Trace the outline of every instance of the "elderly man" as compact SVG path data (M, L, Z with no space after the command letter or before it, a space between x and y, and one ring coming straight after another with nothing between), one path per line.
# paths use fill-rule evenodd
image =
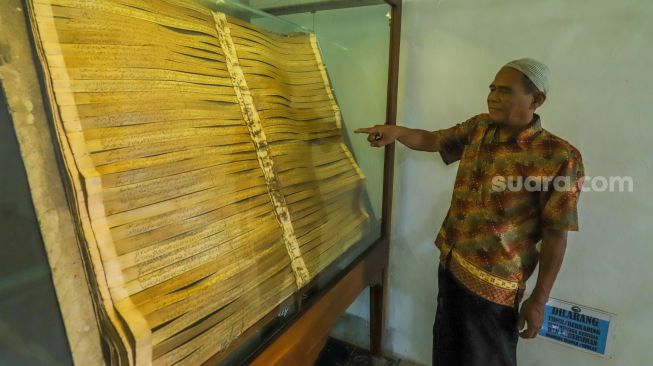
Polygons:
M566 247L567 231L578 231L576 206L584 174L581 153L568 142L542 128L540 116L534 113L545 101L548 90L548 67L534 59L521 59L510 62L500 69L491 84L487 101L489 113L475 116L452 127L433 132L397 126L380 125L358 129L356 133L366 133L371 146L382 147L397 140L411 149L439 153L446 165L460 160L450 207L435 242L440 251L437 307L434 328L433 364L440 366L503 366L516 365L516 348L518 337L535 338L543 321L544 307L562 263ZM539 263L537 282L530 295L518 309L525 290L525 284Z

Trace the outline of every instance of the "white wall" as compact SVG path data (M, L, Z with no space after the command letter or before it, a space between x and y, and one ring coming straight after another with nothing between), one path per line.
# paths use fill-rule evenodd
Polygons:
M650 331L653 327L653 270L649 264L653 258L653 246L647 240L652 233L653 199L646 190L653 182L653 120L644 117L653 94L653 1L471 0L404 0L399 121L405 126L433 130L450 126L484 110L487 87L502 64L515 58L534 57L547 63L552 70L551 91L547 102L540 112L544 128L570 141L582 151L587 176L633 176L634 193L583 192L579 203L580 233L570 233L568 252L552 296L618 314L613 359L607 360L540 339L519 341L518 362L521 366L548 365L649 365L653 356ZM438 252L432 243L449 206L457 164L446 167L435 154L413 152L400 145L397 150L394 222L385 351L426 364L430 363L437 282L436 273ZM378 16L355 15L362 10L351 10L331 18L329 14L291 17L293 21L316 27L320 36L335 37L351 50L372 45L369 30ZM344 114L351 108L346 104L366 87L338 79L343 62L349 69L360 67L331 51L325 39L320 39ZM360 322L339 324L336 332L361 342ZM366 291L347 312L360 317L368 317L369 295ZM344 21L351 31L351 14L360 37L349 38L338 32ZM365 124L360 114L346 115L348 123ZM375 57L367 66L368 71L383 68ZM368 124L377 123L379 108L374 108ZM380 151L362 152L359 145L353 147L360 154L379 155ZM529 283L530 290L534 284L534 276Z
M570 233L567 256L551 296L615 313L618 317L613 360L606 360L541 339L519 341L518 354L519 365L650 365L653 361L653 334L653 246L649 239L652 233L653 196L646 190L653 182L653 122L650 116L650 104L653 99L653 1L472 0L405 0L403 21L400 119L405 126L432 130L450 126L484 110L487 87L502 64L514 58L533 57L546 62L552 71L551 90L547 103L540 111L544 128L572 142L582 152L587 176L633 176L634 193L585 192L581 196L579 207L580 233ZM435 311L437 251L432 242L449 205L457 164L447 167L435 155L415 152L400 146L398 150L395 198L394 234L391 258L387 350L430 365L432 327ZM534 276L529 283L529 290L534 286Z

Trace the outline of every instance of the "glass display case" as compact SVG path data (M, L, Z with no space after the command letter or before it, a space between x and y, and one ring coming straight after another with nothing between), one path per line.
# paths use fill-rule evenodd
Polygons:
M29 184L12 170L12 184L3 186L2 212L12 220L25 217L19 207L35 207L43 240L33 218L29 250L17 236L3 238L3 248L12 250L4 259L16 264L2 277L3 290L19 294L0 313L6 334L22 335L3 339L3 351L0 361L29 363L42 357L64 364L102 358L109 364L203 364L238 365L252 362L268 345L299 322L305 312L326 298L325 294L357 267L366 266L361 283L371 286L372 349L380 352L391 205L393 148L370 149L364 136L353 134L356 128L395 121L401 3L397 1L152 0L146 3L132 1L14 0L3 6L12 11L13 22L23 21L32 45L16 34L8 41L21 47L2 50L3 63L36 70L43 98L29 102L44 111L40 124L48 129L33 130L20 113L4 114L2 119L13 120L16 136L13 149L11 129L2 132L3 146L14 150L5 155L15 167L23 163ZM56 187L39 186L37 168L59 174L71 225L76 241L77 253L66 252L69 264L59 269L52 249L61 244L62 236L54 235L40 194ZM45 167L27 159L29 135L47 135L58 164ZM64 287L70 273L89 288L85 317L72 315L74 300ZM11 316L37 296L45 300L38 302L43 319ZM8 96L5 112L29 79L12 81L5 77L2 85ZM61 342L41 342L39 327L49 324L47 329L58 334ZM27 295L25 276L39 280L38 295ZM26 52L34 52L35 63L27 63ZM81 318L95 331L80 328Z
M6 365L52 364L57 365L68 365L72 362L63 322L60 313L42 240L32 202L25 172L10 117L4 92L0 90L0 166L3 176L0 180L0 212L2 216L0 223L1 240L0 271L0 345L0 364Z

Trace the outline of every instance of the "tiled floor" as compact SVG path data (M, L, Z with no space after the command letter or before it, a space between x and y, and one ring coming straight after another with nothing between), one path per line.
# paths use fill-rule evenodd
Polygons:
M333 338L329 338L316 363L316 366L421 366L411 362L372 356L370 352L366 350Z
M404 360L400 360L398 366L424 366L422 365L418 364L411 361Z
M371 355L369 351L363 349L333 338L329 338L316 363L316 366L395 366L398 364L394 360L376 357Z

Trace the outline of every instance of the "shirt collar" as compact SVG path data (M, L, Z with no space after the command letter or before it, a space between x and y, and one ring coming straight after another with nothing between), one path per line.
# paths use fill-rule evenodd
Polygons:
M527 147L529 142L542 130L541 124L541 120L540 115L534 114L534 119L525 130L521 131L517 136L516 141L521 148L524 149Z
M531 141L542 129L540 116L538 114L534 114L534 118L525 129L520 132L517 136L510 140L516 142L521 149L526 149ZM497 123L497 127L501 127Z

